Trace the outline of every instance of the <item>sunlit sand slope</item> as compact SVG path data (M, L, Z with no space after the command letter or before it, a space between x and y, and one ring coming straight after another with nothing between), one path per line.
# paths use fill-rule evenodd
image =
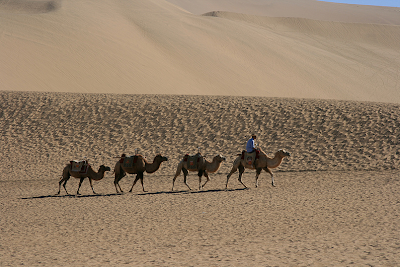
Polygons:
M400 25L399 7L387 7L366 5L346 4L337 3L314 0L230 0L166 0L169 2L181 7L190 12L196 14L201 14L212 11L223 11L270 17L293 17L310 19L328 21L336 21L357 23L378 24L385 24Z
M0 91L85 92L94 93L216 95L284 97L334 99L400 103L399 73L400 65L400 26L365 23L361 24L290 18L266 18L234 13L214 12L207 16L195 15L164 1L149 0L115 1L33 1L0 1Z

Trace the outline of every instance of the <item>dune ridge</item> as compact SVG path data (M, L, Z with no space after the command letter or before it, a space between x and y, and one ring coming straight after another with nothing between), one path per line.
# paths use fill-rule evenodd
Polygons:
M271 29L277 32L287 32L291 31L307 36L311 35L323 38L339 41L346 40L349 42L363 42L367 44L382 46L391 49L399 49L400 33L400 27L396 25L368 24L358 23L349 23L329 21L314 20L302 18L290 17L267 17L257 16L240 13L213 11L203 14L203 16L211 16L224 18L232 20L250 23Z
M251 15L270 17L286 17L303 18L315 20L355 23L380 24L400 25L400 17L398 16L399 8L395 7L391 7L364 5L346 4L328 2L324 1L306 0L265 0L261 1L257 0L237 0L233 1L225 0L205 0L201 1L179 0L166 0L195 14L201 14L213 11L240 13Z
M140 94L211 95L256 96L389 102L400 103L399 85L398 81L400 65L399 44L399 26L378 24L350 24L291 18L271 18L220 12L218 17L195 15L165 1L133 0L128 2L110 1L63 1L61 7L51 12L40 14L19 14L3 12L0 18L0 67L1 91L23 91Z

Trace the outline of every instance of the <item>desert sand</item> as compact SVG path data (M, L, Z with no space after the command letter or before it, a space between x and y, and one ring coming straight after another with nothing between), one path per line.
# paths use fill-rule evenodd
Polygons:
M398 8L365 7L330 3L311 0L217 1L175 1L171 3L161 0L99 1L37 1L9 0L0 2L0 70L1 90L14 91L145 94L255 96L370 101L400 103L400 15ZM182 8L189 2L193 5L190 12ZM250 12L249 8L264 11Z
M400 266L400 118L400 14L398 8L335 4L310 0L188 1L184 0L76 1L0 1L0 153L3 168L0 174L0 266L377 266ZM276 186L272 187L270 175L262 171L259 187L255 188L255 171L246 170L243 177L247 190L239 183L237 171L230 179L226 190L226 178L236 157L252 133L256 133L258 145L271 157L280 148L291 153L274 172ZM139 183L128 193L136 176L128 175L119 182L125 193L116 194L113 169L121 153L132 155L136 152L144 155L150 163L158 153L169 158L156 173L144 175L145 193ZM197 190L198 178L194 172L189 174L190 192L179 175L171 192L172 180L178 163L185 154L195 154L199 150L209 160L219 153L227 158L203 190ZM112 168L101 181L94 181L94 195L86 178L77 196L78 179L72 178L67 183L68 195L63 189L57 194L63 168L71 160L81 160L85 157L96 171L103 164Z
M0 265L82 266L93 265L188 266L345 266L350 265L395 266L399 264L399 195L400 135L399 104L328 100L243 97L91 94L24 92L1 92L1 140L3 168L1 175L1 250ZM135 175L128 175L119 182L126 193L116 195L112 172L93 184L98 195L93 194L88 181L84 181L79 196L75 195L79 180L71 178L66 186L71 195L62 192L56 196L63 167L71 160L87 157L96 171L102 163L112 168L122 153L133 154L137 148L150 162L158 152L168 157L157 173L144 175L145 194L138 183L128 194ZM255 188L255 171L245 171L243 181L250 189L244 190L234 173L225 191L226 177L236 156L243 148L250 132L258 133L258 145L270 155L282 148L292 153L274 172L276 187L271 187L271 177L263 171L259 187ZM186 153L193 154L199 150L209 159L220 153L228 158L202 191L196 190L198 182L196 174L190 173L188 180L193 190L188 192L181 174L175 184L175 191L171 192L172 180L177 164Z

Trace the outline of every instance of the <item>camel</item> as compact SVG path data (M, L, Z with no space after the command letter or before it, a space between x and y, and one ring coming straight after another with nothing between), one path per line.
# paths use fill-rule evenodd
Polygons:
M90 165L88 165L88 169L86 173L82 173L78 171L73 171L72 169L71 162L64 167L62 177L59 183L59 190L57 194L60 194L61 186L62 182L65 190L68 195L69 193L67 192L66 185L67 181L68 181L72 175L72 177L80 179L79 186L78 185L77 195L80 195L79 191L82 183L85 178L89 178L90 185L94 194L96 194L93 188L92 180L100 180L104 178L104 175L106 171L111 171L110 167L105 166L101 165L97 173L94 171Z
M127 174L125 173L132 174L137 174L137 175L129 192L132 192L132 190L137 181L140 179L142 187L143 192L148 192L144 190L143 180L143 176L144 172L151 173L156 172L159 168L162 162L169 160L159 154L154 157L153 163L149 163L142 155L138 155L132 156L136 159L132 167L128 167L124 166L123 161L123 156L116 164L114 170L115 174L115 178L114 183L117 193L119 194L118 187L121 193L123 192L118 182Z
M198 162L197 163L197 168L193 169L188 168L188 161L187 159L188 155L185 155L183 159L179 162L176 173L173 179L173 183L172 190L173 191L176 178L180 175L181 171L183 171L184 175L184 182L187 187L188 187L190 191L191 189L187 183L187 179L188 171L196 171L198 172L199 180L199 190L201 190L210 180L208 173L215 173L219 168L221 164L221 162L226 160L226 158L221 155L220 154L215 156L211 162L207 161L199 152L195 156L199 158ZM207 178L206 182L202 185L201 184L201 179L203 175Z
M258 150L260 151L259 158L255 161L256 168L254 166L250 165L244 159L243 160L240 153L235 160L233 164L232 170L230 172L227 176L226 189L228 186L228 182L231 175L239 169L239 181L246 189L247 187L242 181L242 175L245 169L245 168L256 169L256 183L255 186L258 187L258 179L261 172L263 169L271 175L272 182L272 186L275 186L273 173L269 169L278 167L281 163L284 157L289 157L290 153L285 151L281 149L276 152L274 158L269 157L260 149Z

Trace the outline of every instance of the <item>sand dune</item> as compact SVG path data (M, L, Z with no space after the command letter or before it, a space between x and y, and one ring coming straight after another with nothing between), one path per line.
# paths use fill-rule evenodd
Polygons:
M23 92L4 92L0 93L0 150L3 168L0 174L0 265L58 266L119 265L152 266L225 266L296 265L327 266L366 265L395 266L399 264L398 242L400 145L398 137L400 133L399 105L366 102L298 99L241 97L92 94ZM113 167L120 153L132 154L137 149L151 160L157 152L169 157L156 174L145 174L144 184L149 193L142 193L140 185L136 185L132 193L116 195L111 172L93 186L100 195L93 195L87 180L81 187L82 196L55 195L63 167L69 160L87 157L96 171L101 163ZM258 132L260 146L271 155L280 147L293 153L274 171L277 187L272 188L269 175L262 173L259 188L254 187L254 172L246 171L243 180L250 189L244 190L237 180L237 172L230 180L229 189L225 191L226 176L237 153L241 151L250 132ZM175 192L171 192L173 174L180 159L185 153L196 153L199 146L208 160L219 152L228 158L202 191L188 192L181 175L175 183ZM129 175L120 181L125 192L131 187L134 177ZM75 193L79 180L72 178L67 185L68 192ZM187 182L196 189L198 180L192 172Z
M228 1L146 0L48 1L0 0L0 157L3 161L0 176L0 266L193 266L400 266L399 240L400 96L400 17L397 9L336 4L310 0L243 0ZM56 194L63 167L71 160L87 157L96 171L102 163L113 168L121 153L132 155L136 150L151 161L158 152L168 157L155 174L144 174L145 193L137 184L132 193L116 194L111 171L93 185L98 194L93 194L88 182L84 181L79 195ZM271 156L280 148L292 152L274 172L276 187L271 187L271 178L265 171L260 175L260 187L255 188L255 173L246 169L242 180L250 189L244 189L234 173L226 190L226 177L235 158L253 131L257 133L259 146ZM175 191L171 191L172 179L182 155L196 153L199 148L208 160L219 153L228 158L204 189L188 191L181 176L176 180ZM134 175L128 175L119 183L125 192L132 186ZM71 178L66 187L70 193L76 192L79 180ZM191 172L187 182L197 189L198 178Z
M375 24L385 24L400 25L399 8L393 7L386 7L365 5L347 4L336 3L313 0L236 0L232 1L228 0L203 0L199 1L183 0L166 0L169 2L181 7L190 12L198 15L212 11L223 11L253 15L271 17L288 17L303 18L315 20L343 22Z
M220 12L213 16L194 15L165 1L134 1L71 1L61 2L59 7L51 12L35 14L16 13L0 6L0 68L1 90L65 92L150 94L220 95L313 98L387 102L400 103L398 76L400 67L399 42L399 25L333 23L306 19L280 19ZM377 7L377 15L382 10Z

